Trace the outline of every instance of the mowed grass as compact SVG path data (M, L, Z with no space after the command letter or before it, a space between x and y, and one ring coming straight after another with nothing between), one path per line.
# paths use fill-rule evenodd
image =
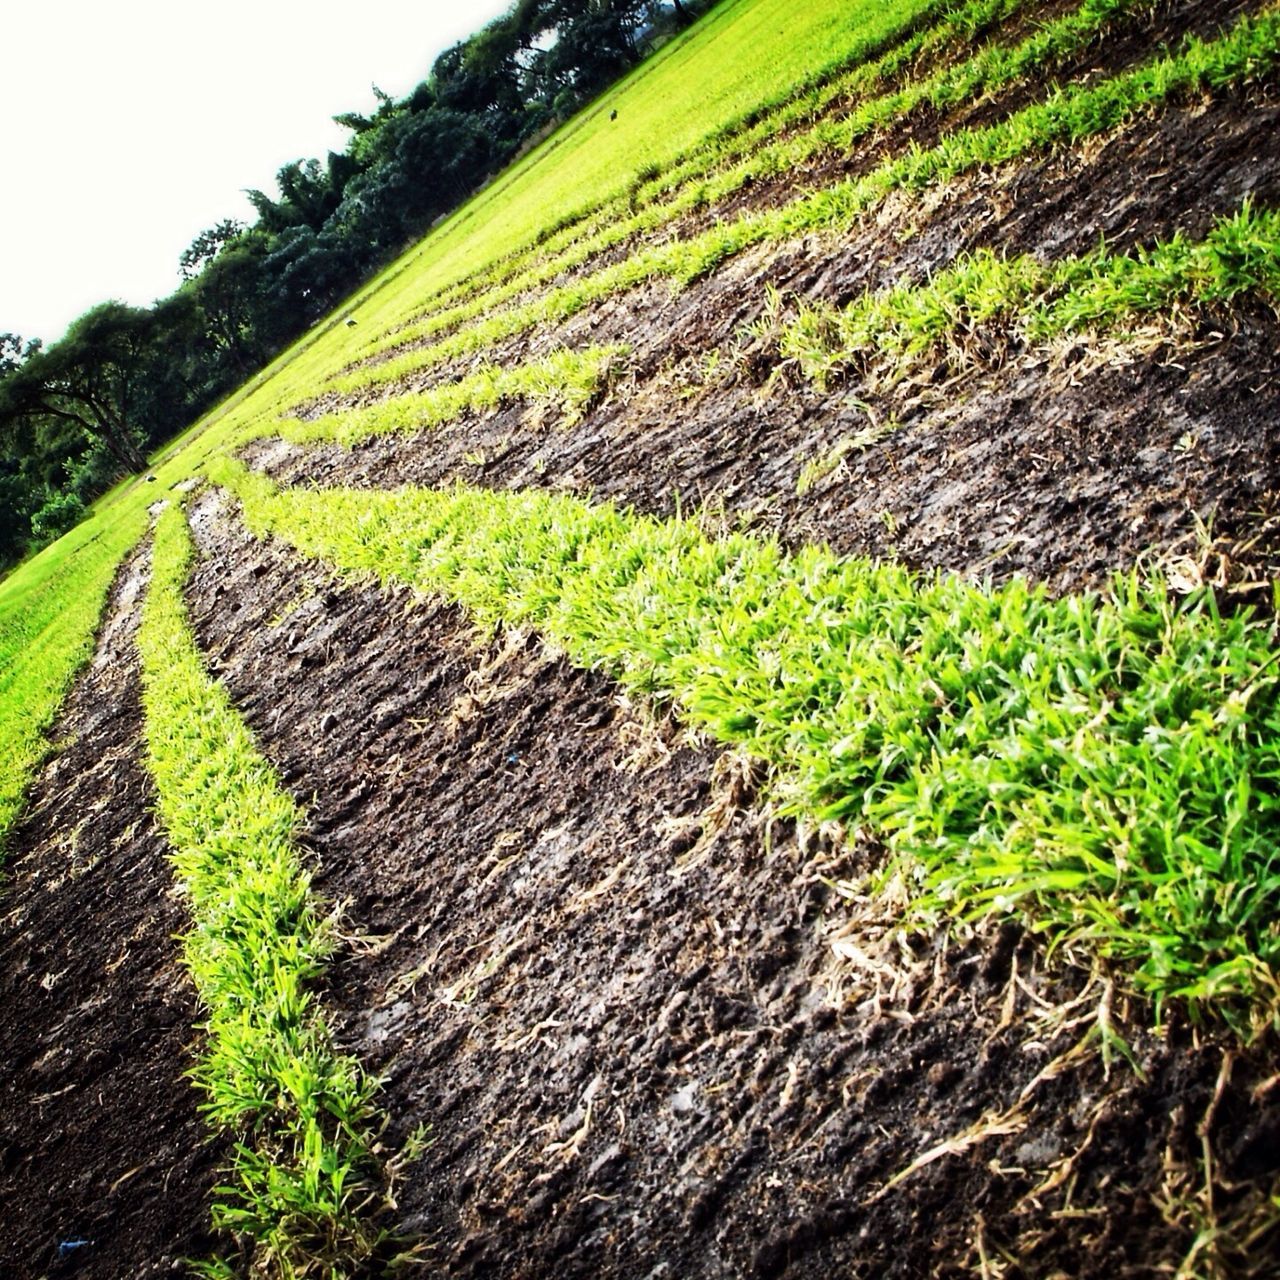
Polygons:
M678 167L682 183L665 173L662 194L675 187L669 198L639 201L639 209L619 199L595 216L587 229L575 223L536 252L504 262L501 277L485 286L445 292L420 319L402 325L391 323L387 332L362 344L358 356L367 359L459 326L632 238L656 232L696 209L713 206L761 177L802 170L814 161L848 153L860 142L926 105L941 111L1006 88L1034 74L1050 74L1056 62L1089 46L1118 21L1142 7L1137 0L1087 0L1079 7L1037 28L1031 36L1011 46L996 40L954 65L877 96L865 95L919 53L928 36L942 49L964 45L966 30L1020 6L1012 0L981 0L947 12L935 26L925 27L916 37L895 43L883 57L862 64L814 93L799 96L718 147L700 149ZM807 120L829 103L828 95L854 97L855 105L833 119ZM473 286L486 279L483 271L467 283Z
M463 604L480 624L536 629L577 663L604 669L629 688L674 702L693 723L771 764L787 807L808 818L870 828L892 856L882 880L906 887L918 923L943 915L1018 915L1057 945L1082 946L1122 964L1157 1004L1183 999L1195 1013L1226 1017L1243 1034L1278 1022L1276 975L1280 965L1280 856L1273 833L1280 810L1280 676L1270 628L1243 615L1219 617L1211 594L1180 601L1159 581L1121 575L1108 592L1055 599L1019 580L998 588L808 549L793 556L746 536L709 540L691 522L655 520L549 493L404 490L388 493L277 490L269 480L225 459L213 463L212 478L234 491L254 532L275 535L346 573L371 576Z
M1235 88L1273 70L1280 61L1280 13L1271 10L1257 17L1244 17L1215 40L1190 40L1184 48L1095 83L1064 85L1045 98L991 125L958 129L928 148L913 148L860 176L805 192L780 208L742 214L690 237L643 248L621 261L552 288L534 299L494 311L435 343L339 374L328 382L329 389L343 394L387 384L486 349L496 342L571 318L595 303L658 280L682 287L718 269L730 258L754 246L780 243L814 233L840 233L855 225L897 192L909 194L939 188L963 175L1004 165L1052 147L1073 146L1178 99Z

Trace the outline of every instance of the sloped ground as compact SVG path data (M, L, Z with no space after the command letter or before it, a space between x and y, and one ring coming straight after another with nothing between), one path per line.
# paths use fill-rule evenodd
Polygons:
M337 582L246 535L228 499L206 494L192 510L200 560L188 594L200 644L294 794L308 806L319 891L344 904L346 941L323 996L345 1047L384 1077L389 1149L423 1123L431 1145L398 1182L386 1224L421 1238L430 1269L466 1276L1145 1276L1279 1274L1264 1207L1280 1173L1280 1049L1185 1025L1176 1009L1162 1031L1109 973L1088 970L1013 929L898 945L890 905L840 891L879 858L875 845L773 821L749 767L628 705L604 677L575 670L517 634L477 640L461 613ZM843 304L867 289L926 277L976 247L1059 256L1203 232L1247 197L1280 204L1278 85L1267 79L1144 118L1092 145L958 181L926 199L896 199L850 234L751 251L682 291L641 288L485 354L507 365L567 344L628 342L628 368L573 427L513 406L415 438L385 438L353 449L260 443L251 462L295 484L557 486L662 514L705 508L708 520L971 575L1027 574L1067 592L1155 553L1185 582L1215 579L1242 601L1270 603L1280 459L1280 320L1261 302L1158 318L1135 337L1026 348L1006 332L978 330L897 382L875 366L821 392L780 359L777 328L797 297ZM93 668L75 693L7 869L1 922L0 1271L16 1275L157 1275L208 1249L206 1203L220 1149L202 1143L194 1091L182 1077L197 1011L173 964L183 912L173 896L140 759L134 622L140 567L121 586ZM1135 36L1095 51L1072 70L1096 76L1182 29L1208 30L1250 5L1156 4ZM876 156L1000 114L1044 89L1039 84L875 139ZM770 205L795 188L796 175L743 192L741 207ZM860 154L800 176L813 183L868 167ZM378 392L464 375L476 357ZM1134 1063L1103 1035L1108 1026L1129 1042ZM680 225L687 235L729 206Z
M1220 1178L1218 1212L1244 1209L1275 1162L1280 1115L1266 1052L1234 1059L1227 1044L1175 1024L1157 1036L1115 1010L1146 1078L1078 1047L1107 1001L1101 981L1066 966L1048 968L1033 941L1008 930L944 950L867 957L867 934L849 930L849 907L829 886L875 850L842 851L766 818L739 763L638 719L604 679L575 671L513 635L480 643L457 613L341 586L246 536L225 504L206 499L192 515L202 557L190 593L200 641L295 793L309 796L322 891L345 903L359 930L325 994L348 1048L387 1079L384 1098L397 1138L426 1123L432 1143L398 1190L400 1228L425 1236L428 1257L450 1275L958 1275L1007 1249L1024 1259L1021 1274L1152 1275L1186 1257L1196 1234L1187 1210L1205 1128ZM885 1192L885 1183L937 1143L968 1132L973 1140Z
M977 247L1058 257L1087 252L1102 238L1122 250L1181 230L1194 238L1246 196L1280 201L1280 152L1264 143L1280 126L1275 86L1263 83L1251 91L1135 124L1085 155L1067 153L954 185L930 208L906 200L851 236L752 252L675 296L663 285L609 301L566 324L508 344L499 358L512 363L564 343L625 341L633 347L629 375L583 422L566 430L515 407L459 422L428 438L383 437L354 447L265 445L252 454L283 480L378 487L407 482L438 486L456 479L498 487L564 487L664 515L705 505L795 546L824 540L843 553L897 556L913 566L1000 577L1019 572L1066 590L1095 585L1153 548L1197 555L1197 520L1226 529L1252 525L1275 485L1280 414L1280 319L1264 304L1167 319L1132 343L1080 342L1036 350L1011 349L1003 334L974 334L962 368L936 360L893 388L882 374L823 393L778 366L777 351L756 332L768 290L840 304L862 291L922 277ZM798 493L806 465L867 434L816 486Z

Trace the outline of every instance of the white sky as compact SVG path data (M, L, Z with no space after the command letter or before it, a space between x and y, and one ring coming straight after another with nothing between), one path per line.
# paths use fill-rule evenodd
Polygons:
M275 173L286 162L342 149L349 134L330 119L346 111L370 112L376 105L370 84L400 98L425 78L436 55L509 7L510 0L217 0L8 0L0 28L0 176L0 330L54 342L87 307L110 298L144 306L178 287L178 257L200 231L227 217L253 221L243 188L275 192Z

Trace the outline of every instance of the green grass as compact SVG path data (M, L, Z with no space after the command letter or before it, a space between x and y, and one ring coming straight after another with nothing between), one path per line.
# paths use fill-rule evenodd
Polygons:
M922 285L905 285L867 294L843 310L801 303L796 317L782 325L778 348L784 359L794 360L802 373L822 386L850 367L881 366L895 378L906 377L923 357L946 353L960 366L967 362L974 332L998 327L1032 344L1068 334L1113 330L1155 313L1167 315L1179 308L1211 303L1228 304L1246 292L1280 301L1280 212L1256 209L1247 201L1236 214L1218 219L1203 240L1193 241L1181 234L1130 254L1115 254L1102 247L1089 254L1048 264L1026 254L1005 259L987 250L963 257Z
M822 158L846 152L874 132L892 125L927 103L940 111L1037 75L1048 75L1060 61L1085 49L1120 19L1139 6L1139 0L1087 0L1080 8L1049 22L1013 48L994 43L959 63L900 89L862 102L837 120L823 121L773 142L763 131L782 131L818 104L803 98L788 110L764 118L752 132L754 146L711 176L705 166L714 166L714 151L682 166L687 176L676 198L631 212L615 207L591 235L573 237L560 252L541 254L527 269L507 271L499 284L444 307L436 305L430 315L364 343L360 353L365 360L456 327L550 281L616 245L663 228L689 212L724 200L758 177L798 171ZM946 33L957 37L981 17L1006 13L1015 4L985 1L947 15L942 24ZM884 78L883 60L860 65L860 75L845 75L826 91L851 94Z
M653 520L552 493L280 491L230 458L243 441L279 433L299 441L438 429L459 415L521 401L572 423L606 387L628 353L620 345L558 351L503 369L491 347L645 283L688 284L749 247L851 230L894 193L919 192L1087 139L1159 110L1273 75L1280 53L1280 19L1273 4L1214 40L1194 40L1104 80L1065 85L1005 119L894 154L858 177L806 192L784 207L733 217L685 240L662 240L677 219L730 197L750 178L796 170L865 145L911 114L945 110L1050 74L1142 9L1141 0L1089 0L1009 41L997 26L1030 0L857 0L796 5L780 0L730 0L511 170L340 309L359 320L350 331L332 316L164 455L156 483L123 486L84 525L0 584L0 839L10 830L64 693L88 656L114 570L148 525L146 506L204 467L239 495L251 525L343 570L456 600L481 624L526 627L641 694L673 702L692 723L768 763L778 801L797 815L876 833L888 851L879 886L908 895L910 919L928 928L944 916L1018 916L1056 945L1106 957L1159 1005L1182 1000L1198 1018L1224 1018L1243 1035L1278 1024L1280 717L1272 630L1245 615L1218 616L1212 596L1176 600L1159 580L1119 576L1107 592L1056 599L1019 581L999 588L740 537L710 539L693 522ZM207 1017L205 1054L195 1072L210 1123L236 1136L235 1160L214 1212L219 1225L256 1238L261 1269L334 1276L360 1271L376 1248L375 1084L334 1048L315 994L335 937L298 845L300 814L198 655L181 597L192 548L180 509L160 516L142 632L148 758L193 924L183 947ZM862 360L903 361L962 347L974 327L1002 325L1028 340L1122 324L1145 312L1276 291L1277 215L1247 207L1197 242L1182 236L1126 255L1104 249L1060 264L973 254L921 284L867 296L842 312L805 311L783 339L813 377L829 377ZM330 390L361 393L465 357L453 381L307 421L288 416ZM806 467L800 487L819 484L887 427L873 425ZM566 275L630 244L626 259L570 280Z
M837 99L868 92L928 48L935 51L972 41L974 30L1021 7L1029 0L969 0L957 10L934 1L926 6L886 5L877 15L879 21L859 27L859 43L844 53L853 69L807 86L784 85L767 104L756 104L743 118L733 118L695 145L675 164L665 164L656 178L641 182L642 169L624 195L616 195L592 209L562 216L554 230L540 229L532 243L507 252L488 266L435 293L428 304L407 291L395 307L367 318L375 323L375 335L358 349L363 356L444 330L531 289L644 231L651 231L713 198L714 191L705 181L714 170L759 151L776 134L807 122ZM740 187L750 168L738 168L732 183L720 178L715 189L725 194ZM658 199L680 189L682 198L657 205ZM921 25L921 19L942 14L933 25ZM431 314L411 325L406 323L426 310ZM901 37L918 25L922 28L904 41Z
M626 193L637 174L664 169L711 133L744 118L770 101L842 68L864 48L871 31L894 28L929 9L929 0L848 0L840 4L795 5L788 0L728 0L683 37L671 43L514 167L431 236L413 255L414 288L423 296L469 276L519 246L535 243L546 229Z
M465 605L479 623L537 629L581 665L603 668L632 689L675 702L692 722L770 763L792 812L875 831L891 851L890 877L910 889L916 919L1016 913L1058 945L1085 947L1126 967L1157 1004L1183 999L1197 1016L1223 1016L1240 1030L1277 1023L1276 980L1280 962L1280 856L1273 836L1280 807L1280 715L1272 635L1246 616L1219 617L1211 595L1180 603L1159 580L1118 577L1109 593L1054 599L1018 580L998 589L808 549L794 556L746 536L710 541L691 522L654 520L548 493L402 490L392 493L277 491L268 479L220 459L211 475L238 495L250 525L344 571L402 583Z
M170 505L157 521L150 586L138 640L143 665L147 760L157 788L159 812L172 846L172 861L190 909L192 927L183 940L186 964L206 1012L204 1054L191 1074L206 1096L202 1108L210 1124L236 1137L229 1181L215 1191L214 1225L256 1239L255 1264L262 1274L346 1276L368 1260L380 1237L366 1216L371 1196L372 1145L380 1125L374 1099L376 1085L350 1056L336 1052L312 992L333 947L333 923L310 890L310 879L297 845L302 816L262 756L221 686L207 676L191 633L182 594L193 550L182 510ZM212 1263L209 1274L223 1274L226 1268Z
M422 392L402 395L364 408L327 414L311 420L287 419L272 432L297 443L319 440L336 440L346 445L381 433L425 431L453 419L465 411L481 412L515 400L525 401L533 411L557 411L562 427L575 424L609 378L618 372L630 348L617 344L576 352L562 348L543 358L507 368L489 363L457 382L439 385Z
M73 679L91 656L98 622L119 562L145 529L145 514L135 510L115 522L90 521L59 541L56 551L29 561L0 584L0 741L4 747L0 765L0 852L20 812L29 782L48 749L47 736Z
M623 261L553 289L537 299L496 312L437 343L333 378L328 387L340 393L381 385L482 350L500 340L568 319L589 305L651 281L665 279L682 286L715 270L731 257L754 245L780 242L816 232L836 232L849 229L896 191L918 191L942 185L979 168L997 167L1054 146L1075 144L1120 125L1179 96L1220 90L1270 73L1280 60L1280 15L1270 11L1259 17L1245 17L1217 40L1191 40L1182 51L1155 59L1135 69L1093 84L1066 86L995 125L957 130L930 148L910 151L861 176L807 193L778 209L741 215L689 239L643 249Z

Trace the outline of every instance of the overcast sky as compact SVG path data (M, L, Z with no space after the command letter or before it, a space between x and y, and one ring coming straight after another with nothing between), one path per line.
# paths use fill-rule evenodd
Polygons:
M110 298L145 306L178 286L177 258L199 232L228 217L253 220L243 188L273 190L276 171L289 161L342 149L348 134L330 121L336 113L374 109L371 83L400 98L426 76L437 54L508 8L511 0L347 0L219 0L209 5L173 0L9 0L0 33L0 110L4 142L0 171L0 330L52 341L87 307Z

